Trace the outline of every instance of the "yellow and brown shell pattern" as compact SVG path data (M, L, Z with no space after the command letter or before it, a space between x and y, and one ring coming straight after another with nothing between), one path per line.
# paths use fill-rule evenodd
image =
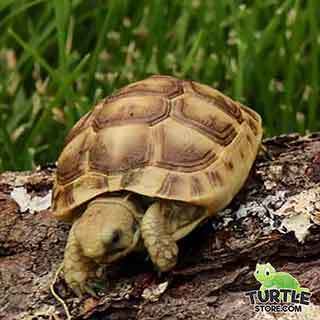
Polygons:
M64 148L59 158L53 198L53 206L56 218L69 219L72 214L72 210L96 196L108 192L126 190L147 196L182 201L207 207L210 214L226 206L239 190L245 181L258 151L262 136L261 118L256 112L234 101L211 87L191 81L183 81L170 76L157 75L129 85L121 89L95 106L93 110L81 118L67 136Z

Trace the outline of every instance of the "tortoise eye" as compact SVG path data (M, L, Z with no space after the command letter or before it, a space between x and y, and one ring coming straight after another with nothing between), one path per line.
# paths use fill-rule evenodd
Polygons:
M118 243L121 237L121 235L122 231L120 230L115 230L113 233L111 241L112 244L114 244Z

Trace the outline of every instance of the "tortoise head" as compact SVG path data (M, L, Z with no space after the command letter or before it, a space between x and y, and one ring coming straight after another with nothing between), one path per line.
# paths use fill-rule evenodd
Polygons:
M136 247L140 238L140 232L139 221L137 220L138 212L134 205L126 199L113 197L100 197L93 200L88 206L86 210L78 221L76 221L75 231L75 235L83 252L84 256L91 258L98 263L110 263L126 255Z

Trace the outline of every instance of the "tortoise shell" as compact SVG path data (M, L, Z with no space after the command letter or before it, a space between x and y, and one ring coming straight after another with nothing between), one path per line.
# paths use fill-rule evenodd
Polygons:
M157 75L124 87L95 106L92 111L81 118L67 136L64 148L59 158L53 196L54 215L58 218L68 220L72 217L74 209L100 194L123 190L131 191L145 196L176 200L207 207L209 214L221 209L229 203L244 183L256 156L262 137L261 118L257 113L208 86L191 81L183 81L170 76L161 76Z

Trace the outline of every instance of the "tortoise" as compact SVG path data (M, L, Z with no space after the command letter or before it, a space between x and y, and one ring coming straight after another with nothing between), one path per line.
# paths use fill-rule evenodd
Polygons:
M227 206L244 184L258 152L262 137L261 118L256 112L210 87L193 81L180 80L171 76L156 75L126 86L97 104L94 108L80 119L67 136L63 150L59 158L53 193L53 209L55 218L73 222L69 235L64 255L63 267L65 280L78 296L85 292L92 292L89 280L94 278L98 265L111 263L136 250L146 249L155 267L161 272L169 271L176 265L178 253L177 241L187 235L202 222Z

